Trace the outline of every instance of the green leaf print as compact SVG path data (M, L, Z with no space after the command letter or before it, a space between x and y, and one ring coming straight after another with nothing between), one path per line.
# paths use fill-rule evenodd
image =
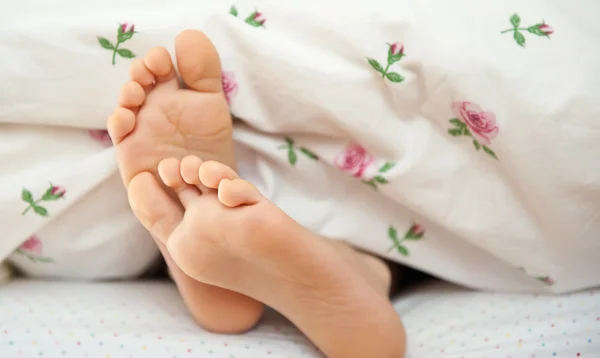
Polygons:
M391 82L398 83L402 82L404 79L401 75L395 72L388 72L386 75L387 79L391 81Z
M297 156L293 149L289 149L288 152L288 159L289 163L294 167L297 161Z
M448 121L453 124L457 127L461 128L466 127L466 124L458 119L457 118L453 118Z
M368 58L368 62L374 69L380 73L383 73L384 71L383 67L380 65L378 61L374 59Z
M494 151L492 150L488 147L484 145L485 146L482 146L484 152L488 154L494 158L494 159L498 159Z
M229 15L230 14L236 17L238 16L238 11L236 7L232 5L229 11Z
M43 217L47 217L48 215L48 210L45 208L41 206L36 206L38 205L34 206L33 205L34 212Z
M405 246L399 245L397 246L396 247L397 251L402 255L406 257L410 256L409 255L409 251Z
M515 13L510 17L510 21L514 28L518 28L520 26L521 20L521 19L518 14Z
M387 184L388 182L388 180L383 177L378 175L373 178L374 180L375 181L380 184Z
M319 159L318 155L309 149L305 147L295 147L295 142L292 138L288 137L284 137L286 144L280 145L279 144L278 149L285 149L287 152L287 158L289 163L294 167L298 160L298 155L296 152L297 149L301 153L306 157L313 160L318 161Z
M476 149L476 150L480 150L481 148L481 146L479 142L478 141L474 139L473 142L473 144Z
M124 49L118 49L117 52L121 57L126 58L134 58L135 56L135 54L131 51L128 49L122 48Z
M318 160L318 156L314 153L312 152L308 149L304 147L300 147L299 149L303 154L309 158L314 160Z
M523 34L520 32L516 30L514 32L514 38L518 45L522 47L525 47L525 44L526 40Z
M388 229L388 237L393 240L397 240L397 230L392 226L391 225Z
M452 136L457 137L462 136L462 131L464 131L460 128L450 128L452 129L448 129L448 133Z
M21 196L22 200L28 203L32 203L33 201L33 197L32 193L28 190L24 188L23 187L21 194Z
M105 49L112 50L114 49L114 45L107 39L103 37L99 37L98 35L97 39L100 45Z
M382 165L378 171L381 173L385 173L387 172L394 167L396 163L394 162L387 162Z

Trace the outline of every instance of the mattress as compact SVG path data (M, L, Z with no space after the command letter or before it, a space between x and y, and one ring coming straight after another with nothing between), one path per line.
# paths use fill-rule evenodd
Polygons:
M153 358L218 357L222 358L269 357L295 358L322 357L318 350L282 316L270 310L255 329L243 335L222 335L209 333L196 326L188 314L173 284L159 281L93 283L16 280L0 287L0 357ZM516 295L473 292L444 282L434 281L414 287L395 299L394 306L406 325L408 340L408 358L483 358L600 357L600 290L590 290L563 296Z

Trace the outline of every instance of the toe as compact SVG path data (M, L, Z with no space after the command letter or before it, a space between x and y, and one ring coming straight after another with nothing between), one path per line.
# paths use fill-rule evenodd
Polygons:
M139 83L142 87L146 88L152 86L154 82L155 78L153 74L146 66L143 60L138 58L134 60L130 66L130 76L132 80Z
M122 107L118 107L109 118L107 122L107 128L110 136L112 140L115 145L119 144L126 136L134 130L135 126L135 114L130 110Z
M146 67L153 75L157 84L169 81L174 85L177 85L176 74L170 54L164 47L155 47L150 50L143 61Z
M203 162L199 157L190 155L183 158L181 162L181 175L183 179L187 184L194 185L201 185L199 174L199 170Z
M187 184L183 179L181 173L181 164L179 160L174 158L168 158L161 161L158 166L158 172L160 177L164 184L172 188L178 196L185 209L192 201L201 195L201 193L197 187Z
M230 207L236 207L242 205L252 205L258 203L263 197L256 187L249 182L240 178L232 180L226 179L221 181L218 188L218 198L223 205Z
M221 181L225 179L233 180L239 177L235 171L230 167L219 162L213 161L207 161L202 164L199 169L198 175L202 184L209 188L217 189Z
M129 108L133 109L139 107L144 102L145 98L145 92L142 86L138 82L130 81L123 85L120 92L118 101L120 106Z
M197 91L206 92L212 92L216 93L222 91L221 76L221 66L218 54L214 46L207 36L201 32L196 30L185 30L177 36L175 44L176 53L178 68L183 80L188 87Z
M144 227L148 230L158 239L164 243L179 224L183 217L183 212L178 204L167 195L150 172L143 172L133 177L128 186L128 196L130 205L134 213Z

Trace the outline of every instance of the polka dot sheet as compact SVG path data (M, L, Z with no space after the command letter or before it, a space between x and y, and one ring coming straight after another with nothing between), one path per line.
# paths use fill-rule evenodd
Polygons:
M270 310L257 328L248 334L235 336L211 334L197 327L190 318L174 286L166 282L109 283L80 283L29 281L13 281L0 287L0 358L56 357L81 358L185 358L199 357L232 358L276 357L287 358L323 357L315 347L283 317ZM408 358L497 358L600 357L600 290L592 290L559 297L484 293L468 291L443 282L433 282L411 290L396 299L395 306L408 330Z

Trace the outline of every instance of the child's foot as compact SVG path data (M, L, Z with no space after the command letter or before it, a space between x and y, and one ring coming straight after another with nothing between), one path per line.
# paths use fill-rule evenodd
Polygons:
M180 161L174 158L163 160L159 165L159 175L163 182L177 193L185 208L184 218L168 237L166 246L174 261L189 276L206 283L239 292L273 307L291 320L329 357L361 357L398 358L403 356L405 339L402 324L387 298L390 277L386 270L366 256L344 247L340 247L306 230L270 202L250 183L239 178L231 168L214 161L204 162L197 157L189 156ZM178 209L149 173L145 178L144 194L154 197L153 204L162 208L148 207L143 210L158 212L154 219L171 221L168 212ZM153 227L155 223L147 222L146 227ZM210 195L216 189L218 195Z
M147 174L157 176L158 162L167 157L181 158L189 154L215 159L234 166L231 118L226 100L222 91L220 62L217 52L208 38L200 32L188 30L181 33L176 40L177 63L180 75L188 89L181 89L179 79L169 53L163 48L153 48L144 59L135 60L130 67L131 80L124 85L119 96L119 106L108 120L108 129L116 148L119 167L124 183L128 190L131 207L141 223L153 222L153 226L147 228L155 237L164 238L183 217L183 210L177 206L171 211L173 222L153 220L162 208L156 207L149 211L145 207L157 202L148 193L140 192ZM198 282L184 274L172 261L163 245L158 243L184 300L194 317L208 330L232 333L249 329L255 324L262 314L262 304L242 295ZM175 199L175 194L171 190L170 195Z

